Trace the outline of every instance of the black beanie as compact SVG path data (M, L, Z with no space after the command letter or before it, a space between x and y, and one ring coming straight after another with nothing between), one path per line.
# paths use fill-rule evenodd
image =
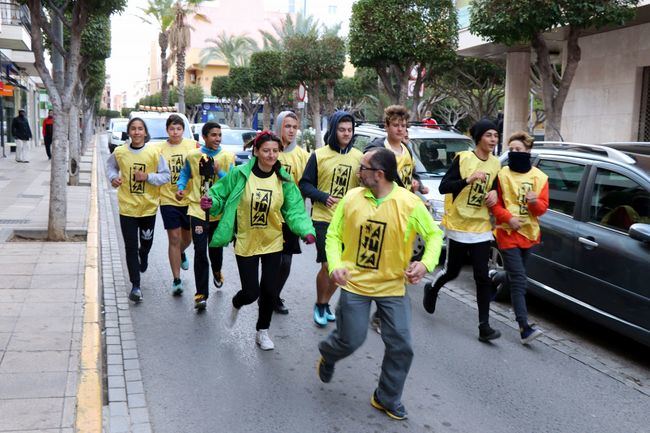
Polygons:
M498 131L497 127L491 120L487 119L482 119L473 125L469 130L473 140L477 145L484 133L491 129Z

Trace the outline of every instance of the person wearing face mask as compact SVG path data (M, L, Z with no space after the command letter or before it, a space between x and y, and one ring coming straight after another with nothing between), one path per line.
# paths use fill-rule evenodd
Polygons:
M502 168L498 173L497 192L498 197L496 203L490 208L498 225L496 231L496 242L503 258L507 281L509 285L512 304L519 327L522 344L527 344L542 335L542 331L528 322L525 297L527 284L526 263L533 247L540 242L541 235L538 218L546 212L549 200L547 176L539 169L531 165L531 150L533 146L533 138L524 131L517 131L508 139L508 166Z

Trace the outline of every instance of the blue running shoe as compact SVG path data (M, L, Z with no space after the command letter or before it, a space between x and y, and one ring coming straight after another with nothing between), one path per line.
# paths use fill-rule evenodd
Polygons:
M325 316L325 308L324 304L315 304L314 306L313 317L315 323L320 327L324 327L326 326L328 322L326 317Z
M396 408L390 409L385 406L378 400L377 395L377 391L375 390L372 395L370 403L375 408L386 413L389 417L395 420L405 420L407 417L407 412L403 404L400 403Z
M185 253L182 253L181 256L181 265L180 265L183 270L188 270L189 268L189 261Z
M329 304L326 304L324 309L325 311L325 317L328 322L334 322L336 321L336 317L334 313L331 312Z
M531 342L535 339L543 335L542 331L533 325L529 325L523 328L520 328L520 335L522 344L527 344Z

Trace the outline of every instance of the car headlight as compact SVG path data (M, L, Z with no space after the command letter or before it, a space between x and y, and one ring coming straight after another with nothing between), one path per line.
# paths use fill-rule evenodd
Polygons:
M431 214L435 221L441 221L443 217L444 213L444 201L441 200L431 199L427 201L427 206Z

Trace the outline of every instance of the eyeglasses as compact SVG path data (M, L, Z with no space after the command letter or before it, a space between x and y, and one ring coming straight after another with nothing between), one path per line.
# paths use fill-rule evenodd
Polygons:
M365 167L367 166L361 165L359 167L359 171L377 171L382 170L381 168Z

